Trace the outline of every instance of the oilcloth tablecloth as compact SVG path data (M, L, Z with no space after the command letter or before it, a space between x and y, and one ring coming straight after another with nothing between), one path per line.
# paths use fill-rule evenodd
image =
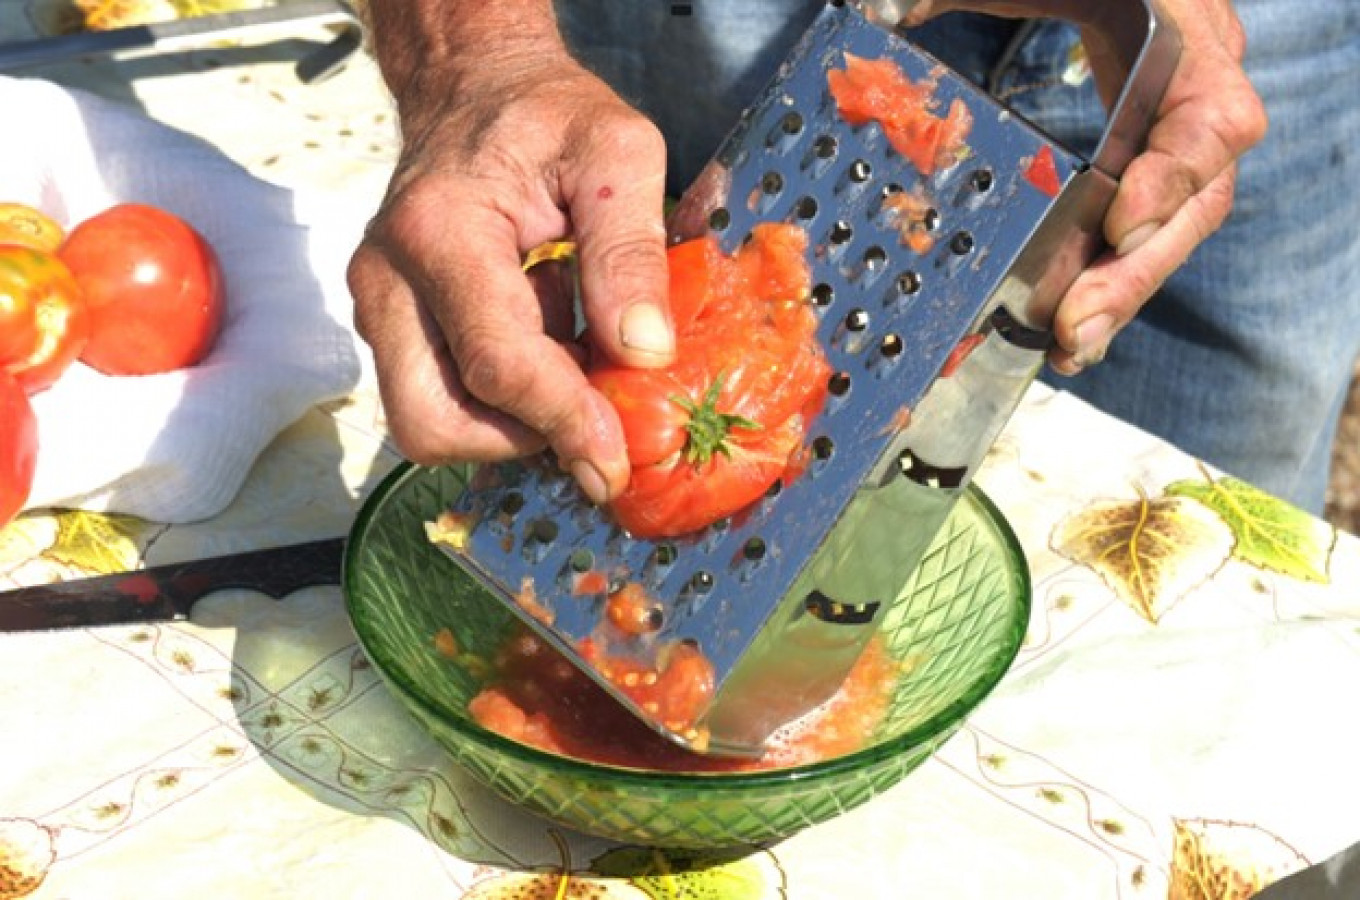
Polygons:
M211 354L196 366L152 376L109 377L78 363L51 388L32 398L39 423L39 458L28 508L63 506L130 514L165 523L203 519L222 510L236 494L259 452L315 403L342 396L358 382L362 363L351 328L344 272L347 251L355 245L363 213L317 217L312 205L285 188L260 180L207 142L153 120L141 110L43 80L0 77L0 106L9 122L25 124L0 142L0 200L37 206L67 228L120 201L158 205L186 219L213 244L222 266L226 297L222 328Z
M1025 643L1009 675L943 750L884 796L778 845L729 856L668 854L564 833L495 797L464 774L389 696L354 640L339 587L311 587L282 601L228 590L199 604L193 621L0 636L0 897L30 900L401 898L589 897L618 900L1242 900L1265 889L1259 900L1356 900L1360 873L1336 856L1360 840L1360 738L1351 687L1360 681L1360 541L1204 468L1183 453L1064 394L1033 387L977 478L1017 533L1030 562L1035 604ZM209 520L181 525L110 520L91 513L34 513L0 533L0 587L341 534L374 484L396 463L370 383L307 412L264 450L232 503ZM384 181L395 155L389 98L364 58L327 84L298 85L285 54L232 50L122 64L54 67L67 81L138 98L156 115L211 138L254 172L283 185L369 190ZM1095 535L1113 535L1109 554L1092 553Z

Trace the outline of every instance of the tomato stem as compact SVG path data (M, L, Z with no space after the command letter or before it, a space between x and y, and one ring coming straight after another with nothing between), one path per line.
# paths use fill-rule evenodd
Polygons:
M723 376L719 375L706 391L702 401L696 403L687 397L675 396L671 398L691 416L686 424L687 438L683 452L687 460L696 466L707 463L716 451L730 458L731 452L726 439L733 429L760 430L762 425L743 416L718 411L717 404L722 388Z

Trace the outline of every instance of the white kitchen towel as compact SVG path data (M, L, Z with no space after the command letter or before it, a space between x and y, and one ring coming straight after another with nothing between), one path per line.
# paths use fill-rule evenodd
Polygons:
M258 455L279 433L317 403L345 395L361 379L361 348L352 330L345 267L365 221L364 210L307 222L299 211L305 204L291 191L257 178L209 143L156 122L135 108L43 80L0 77L0 109L14 126L0 143L0 199L37 206L67 228L117 202L134 201L160 206L188 220L217 249L227 294L222 329L213 350L201 364L175 372L137 377L108 377L77 363L56 385L32 398L39 425L39 463L27 508L70 507L130 514L161 522L191 522L215 515L233 499Z

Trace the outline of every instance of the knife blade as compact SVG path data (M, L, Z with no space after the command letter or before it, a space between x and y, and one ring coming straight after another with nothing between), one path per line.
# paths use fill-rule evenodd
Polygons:
M309 542L162 565L126 572L18 588L0 592L0 632L19 632L145 622L185 620L196 601L218 590L235 588L258 591L278 600L303 587L340 583L345 537L336 537Z

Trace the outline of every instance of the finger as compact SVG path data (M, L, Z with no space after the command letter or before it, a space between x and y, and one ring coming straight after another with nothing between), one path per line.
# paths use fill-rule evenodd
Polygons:
M1245 78L1222 54L1216 62L1203 56L1183 55L1162 107L1160 117L1149 133L1147 149L1128 165L1105 221L1106 240L1122 256L1134 251L1171 220L1192 197L1225 202L1203 203L1197 211L1197 221L1208 226L1205 237L1219 225L1231 206L1231 196L1205 190L1235 165L1235 160L1263 138L1267 121L1261 101Z
M1221 222L1223 209L1231 200L1236 169L1228 169L1186 203L1169 222L1135 250L1125 254L1109 253L1083 271L1058 306L1054 324L1055 346L1048 360L1057 373L1071 375L1102 360L1113 336L1132 319L1172 273L1182 266L1192 251Z
M459 381L443 337L433 319L423 312L409 287L373 243L366 241L357 248L348 271L350 288L355 300L355 327L371 348L382 402L392 440L403 455L415 462L432 465L457 460L480 460L512 458L542 449L544 438L509 415L484 405L471 396Z
M665 145L654 125L631 112L604 127L593 128L568 154L561 173L563 196L568 205L578 246L584 316L596 346L615 362L642 367L660 367L673 361L675 342L666 296L668 281L663 217Z
M627 484L628 468L620 423L612 406L590 386L578 362L564 346L546 333L539 298L521 267L514 226L490 204L453 205L448 212L480 239L476 242L448 242L440 245L438 263L427 292L440 299L431 306L449 346L462 386L483 404L515 418L543 436L593 500L602 501L617 494Z

